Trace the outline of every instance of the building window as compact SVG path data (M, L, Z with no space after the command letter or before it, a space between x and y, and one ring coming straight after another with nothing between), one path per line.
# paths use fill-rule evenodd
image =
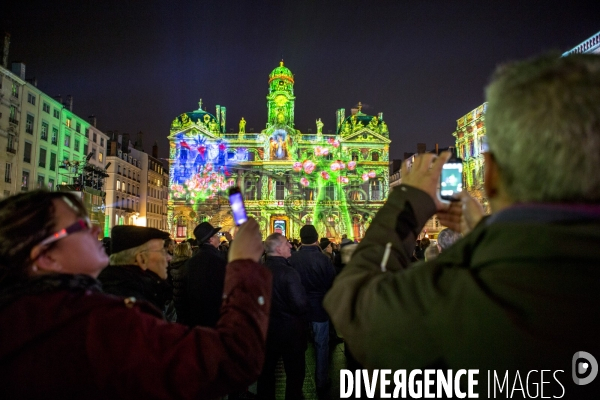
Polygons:
M275 199L278 200L284 200L285 194L285 185L283 181L276 181L276 188Z
M64 145L65 147L69 147L70 145L70 135L65 135L64 141Z
M352 161L359 161L359 157L358 153L354 152L352 154Z
M29 179L29 172L24 170L23 172L22 179L21 190L24 191L28 191Z
M53 191L54 189L54 179L49 179L48 184L48 190Z
M17 110L15 106L11 105L10 108L9 122L16 124L18 123L16 116Z
M74 150L78 152L79 152L80 148L80 141L77 137L74 142Z
M117 167L117 173L120 174L121 174L121 167L119 164Z
M71 128L72 124L72 122L71 118L66 118L66 123L67 127Z
M47 141L48 137L48 133L49 127L48 123L44 122L42 122L41 129L41 139L45 141Z
M5 174L5 182L7 183L11 183L11 176L12 164L10 163L6 163Z
M372 161L379 161L379 153L375 152L373 152L372 155Z
M56 145L58 141L58 129L55 127L53 127L52 130L52 136L51 143L54 145Z
M104 147L104 138L101 137L100 140L100 146L103 147Z
M121 184L120 180L117 180L116 183L116 190L119 191L121 190Z
M335 200L335 187L332 183L328 183L325 188L325 192L327 199L331 201Z
M97 134L95 131L93 134L93 142L96 143L97 143Z
M31 163L31 158L32 144L28 142L25 142L24 153L24 157L23 161L27 163Z
M56 169L56 161L57 157L56 153L51 152L50 159L50 163L49 168L51 171L55 171Z
M44 188L44 186L45 180L43 175L39 175L38 173L37 188L40 189Z
M303 198L305 201L313 201L314 199L314 190L310 188L306 187L305 186L302 190Z
M60 119L58 118L60 118L60 114L58 109L53 109L53 114L54 118Z
M380 179L373 179L371 183L371 200L376 201L382 200L381 199L381 186L379 180Z
M101 152L99 152L98 156L98 160L99 162L103 162L103 153Z
M31 93L28 93L28 100L27 98L28 103L33 104L31 105L35 105L36 101L36 96Z
M44 112L49 114L50 110L50 105L48 103L44 102L43 105L43 110Z
M88 144L84 144L83 148L83 152L87 157L88 153Z
M12 88L11 95L16 98L18 98L18 87L16 83L14 81L12 84Z
M119 208L120 208L119 196L116 196L116 207Z
M34 116L30 114L27 114L26 121L26 127L25 131L30 134L33 134L34 118Z
M81 123L77 122L76 125L76 132L81 133Z
M8 134L7 151L13 153L13 154L16 153L15 144L15 136L11 134Z
M46 157L47 153L46 149L42 148L40 148L39 159L39 167L45 168L46 164Z

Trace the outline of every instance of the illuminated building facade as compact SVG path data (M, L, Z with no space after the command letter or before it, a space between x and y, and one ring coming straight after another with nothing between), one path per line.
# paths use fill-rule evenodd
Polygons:
M200 222L207 221L231 229L232 224L226 192L230 186L237 185L243 189L247 213L259 222L264 237L276 231L290 237L299 237L299 229L305 224L314 224L321 236L338 239L345 233L352 238L362 238L372 218L385 201L389 190L388 156L390 143L389 132L382 113L372 117L361 112L361 105L346 118L344 109L336 110L336 134L324 134L321 119L316 120L316 133L303 133L294 128L295 97L293 73L282 63L269 74L267 102L267 127L259 133L246 132L246 122L242 117L237 133L226 133L226 108L218 105L214 115L202 109L201 100L197 110L179 115L172 123L170 134L170 165L168 215L169 230L178 239L190 237L195 226Z

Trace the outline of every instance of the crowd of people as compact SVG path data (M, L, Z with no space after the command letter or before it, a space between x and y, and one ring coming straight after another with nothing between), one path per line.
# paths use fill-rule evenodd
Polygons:
M234 237L207 222L199 223L191 240L176 244L165 232L149 227L114 226L110 240L98 241L98 228L91 224L80 198L70 193L38 190L9 197L0 201L0 354L0 392L7 398L221 398L248 398L248 387L256 381L258 399L275 399L275 367L282 358L286 375L285 399L303 399L306 345L313 342L316 358L314 375L318 393L325 394L331 383L329 371L330 342L343 336L350 368L405 370L445 370L479 369L480 398L489 390L483 371L563 371L544 388L553 397L586 398L599 394L599 382L583 384L576 376L574 356L582 351L600 357L599 327L600 293L600 173L600 56L576 55L561 58L552 55L500 66L487 89L485 189L491 210L490 216L466 191L450 202L441 200L436 192L442 167L452 154L421 154L410 168L402 166L402 184L394 189L358 245L344 235L339 245L319 236L313 224L301 227L299 241L274 232L263 241L257 223L252 219L240 226ZM417 241L423 225L434 213L447 228L440 232L435 243L424 237Z

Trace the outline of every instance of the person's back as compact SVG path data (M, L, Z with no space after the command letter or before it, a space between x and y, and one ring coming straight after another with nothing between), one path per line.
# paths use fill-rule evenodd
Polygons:
M534 398L543 385L544 396L559 398L597 398L600 382L592 382L598 368L596 358L600 353L600 248L596 245L600 239L600 128L600 57L587 55L571 55L567 57L548 56L500 67L487 90L486 139L484 187L493 215L483 218L483 209L465 190L457 201L449 204L439 200L437 187L444 163L449 160L451 153L419 155L410 171L405 163L402 168L403 181L375 217L361 244L325 299L325 306L356 357L366 368L415 369L433 368L455 372L461 369L478 370L474 392L492 397L492 390L500 390L505 397L512 397L515 389ZM466 235L433 260L406 269L415 237L434 212L444 225ZM550 151L531 151L541 143Z

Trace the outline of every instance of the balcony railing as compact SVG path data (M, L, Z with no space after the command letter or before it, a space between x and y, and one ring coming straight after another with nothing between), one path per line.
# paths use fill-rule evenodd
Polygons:
M16 154L16 149L11 147L7 147L7 152L14 154Z
M18 120L15 118L13 118L9 117L9 122L15 125L18 125Z

